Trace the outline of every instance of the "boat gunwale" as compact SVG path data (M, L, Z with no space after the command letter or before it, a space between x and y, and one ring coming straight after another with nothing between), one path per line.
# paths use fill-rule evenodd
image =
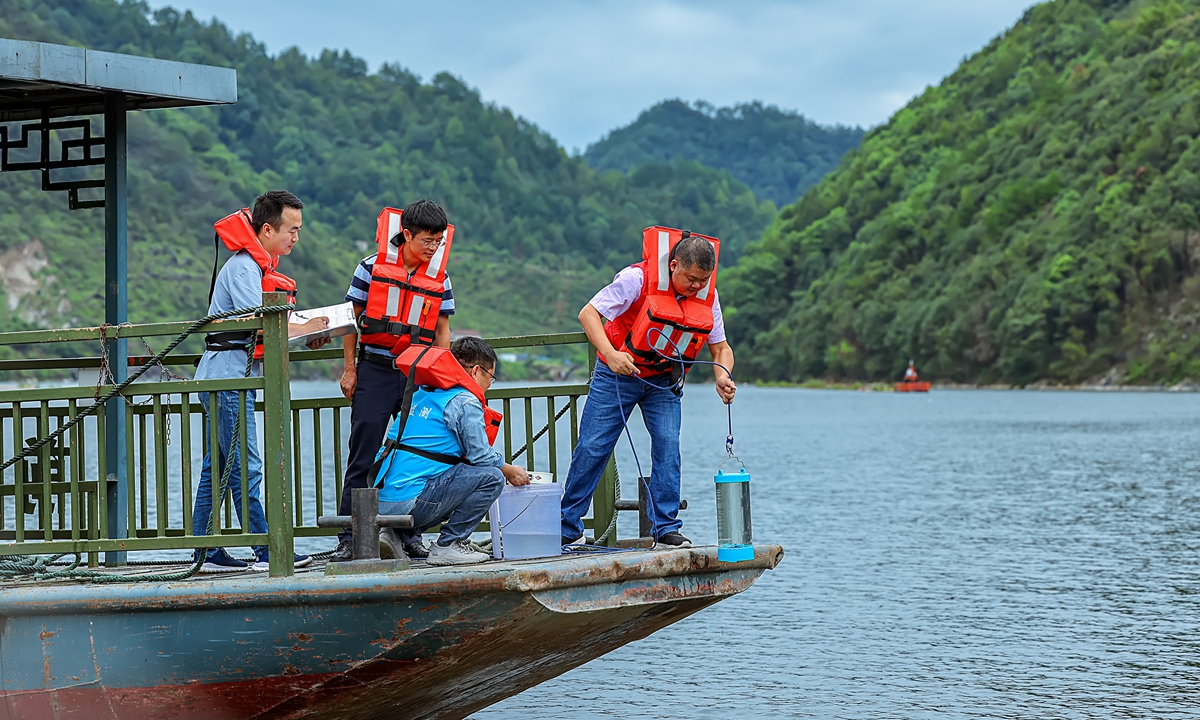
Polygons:
M329 605L405 599L426 599L489 593L527 593L638 580L663 579L676 576L718 574L730 570L766 570L775 568L783 557L783 547L773 544L756 544L754 559L736 563L719 563L715 546L606 553L516 564L508 562L469 567L413 569L395 573L329 576L314 571L275 579L262 574L246 577L174 582L141 582L126 584L58 584L51 586L9 586L0 590L0 616L26 616L185 610L189 608L224 609L302 605Z

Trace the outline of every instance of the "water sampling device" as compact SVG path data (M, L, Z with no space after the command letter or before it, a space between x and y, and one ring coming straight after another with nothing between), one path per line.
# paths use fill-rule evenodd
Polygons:
M729 413L729 432L726 442L727 457L720 463L715 478L716 506L718 538L718 562L736 562L754 559L750 495L750 475L744 464L733 452L731 405L727 405ZM736 461L739 466L738 472L726 473L723 466L731 460Z

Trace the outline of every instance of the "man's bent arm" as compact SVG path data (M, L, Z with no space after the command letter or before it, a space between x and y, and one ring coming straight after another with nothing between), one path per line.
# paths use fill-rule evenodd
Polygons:
M632 375L636 373L636 367L630 354L621 352L614 347L608 339L604 326L604 319L596 308L589 303L580 312L578 318L589 340L612 371L622 375Z
M716 391L725 403L731 402L736 392L736 386L732 379L731 373L734 366L734 355L732 349L726 341L710 344L709 348L715 362L725 367L713 366L716 383Z
M728 374L723 367L713 366L715 379L719 380L725 377L731 378L731 375L734 364L734 355L732 349L726 341L710 344L709 348L715 363L722 365L729 370Z
M578 318L589 340L604 357L615 349L608 339L604 327L604 320L596 308L589 303L580 312Z
M440 347L449 348L451 344L450 324L448 315L440 315L437 321L435 329L435 336L434 345Z
M447 424L458 439L465 458L471 465L501 467L505 464L502 455L487 442L486 427L482 405L472 394L464 392L454 398L447 404L444 417Z
M356 359L358 339L357 332L343 336L343 374L339 384L344 396L352 401L357 388L357 374ZM352 304L355 319L360 317L366 306Z

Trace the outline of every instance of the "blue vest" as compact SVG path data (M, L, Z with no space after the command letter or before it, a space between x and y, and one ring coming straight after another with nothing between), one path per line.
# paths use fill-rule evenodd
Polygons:
M445 409L450 400L467 390L460 387L448 389L434 389L420 388L414 393L410 411L401 441L410 446L427 451L461 457L463 450L457 437L445 421ZM379 495L379 502L399 502L416 498L423 490L427 481L438 477L452 466L401 450L395 449L381 467L378 477L382 479ZM388 439L397 440L400 417L392 423L387 434ZM377 455L377 461L388 449L383 447Z

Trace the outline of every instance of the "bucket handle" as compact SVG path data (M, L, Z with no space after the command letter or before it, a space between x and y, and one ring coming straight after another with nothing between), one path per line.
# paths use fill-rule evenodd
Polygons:
M728 456L722 460L718 467L718 473L723 472L723 465L730 460L734 460L738 463L741 468L744 472L746 468L743 462L734 454L731 451Z

